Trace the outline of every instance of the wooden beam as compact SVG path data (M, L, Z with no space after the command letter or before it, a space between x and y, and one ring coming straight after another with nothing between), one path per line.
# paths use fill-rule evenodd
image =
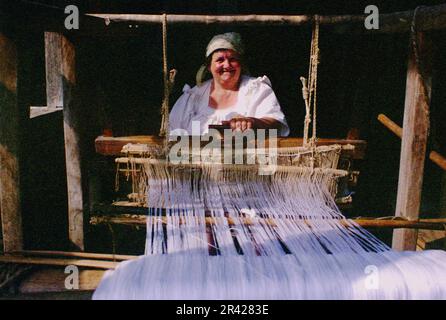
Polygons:
M30 118L34 118L45 115L55 112L61 111L64 109L61 107L56 107L38 106L30 106L29 115Z
M429 159L436 164L441 168L446 171L446 158L442 156L442 155L435 151L431 151L429 154Z
M97 35L116 37L115 31L121 35L131 36L144 34L146 25L161 24L163 18L162 14L121 14L92 13L80 16L80 30L70 30L69 32L78 35L86 36ZM289 26L303 26L312 23L315 15L257 15L253 14L243 15L201 15L167 14L167 20L169 24L198 24L213 25L224 24L234 26L268 25ZM380 27L376 30L368 30L364 28L365 14L353 15L342 15L320 16L320 23L324 25L333 26L335 31L341 33L386 33L409 32L414 10L398 12L379 14ZM24 23L17 23L16 27L25 30L37 30L66 32L64 25L65 14L62 8L53 9L45 7L38 9L39 4L31 9L27 8L20 9L2 16L0 11L0 20L9 18L13 21L24 21ZM422 31L446 28L446 4L420 7L416 13L419 17L418 30Z
M249 15L203 15L181 14L167 14L166 19L169 24L194 24L217 25L221 24L242 25L304 25L313 21L313 16L309 15L257 15L253 14ZM87 16L103 19L106 25L113 23L154 24L161 24L164 18L163 14L106 14L88 13ZM354 19L364 19L360 16L338 16L328 20L333 21L344 22ZM328 22L325 17L324 23Z
M386 128L393 132L395 135L401 139L402 137L402 128L385 115L383 114L379 114L377 118L379 122L383 124Z
M0 30L0 208L2 229L3 247L4 252L21 250L23 246L22 223L20 200L19 165L20 133L19 128L21 116L17 101L17 57L16 46L13 40L6 34Z
M0 255L0 262L5 263L12 263L32 265L37 265L60 266L67 266L72 265L80 267L92 268L103 269L115 269L119 262L97 260L85 259L78 259L56 258L32 257L27 257L16 255Z
M380 114L379 116L378 114L378 120L391 131L400 138L402 137L402 128L386 116L384 114ZM431 151L429 154L429 159L441 168L446 171L446 158L442 156L442 155L435 151Z
M415 221L410 221L402 219L390 220L392 219L370 219L361 218L357 219L344 219L340 222L347 227L352 225L352 222L364 228L382 228L399 229L397 228L414 229L441 230L445 230L446 220L426 219ZM145 227L147 222L147 216L141 215L136 215L122 214L120 215L95 215L91 217L90 223L94 225L107 224L114 224L134 226ZM261 219L264 223L274 226L276 225L273 218ZM217 218L205 217L206 224L213 224ZM242 223L248 225L252 224L252 220L249 218L241 218ZM235 225L238 223L234 219L229 217L227 220L229 225ZM166 217L156 218L160 220L164 224L168 223ZM311 226L311 219L303 220ZM179 223L185 223L182 219Z
M95 139L95 148L97 153L107 156L117 156L121 155L121 151L123 146L129 143L138 144L146 144L150 146L162 146L163 138L156 136L150 136L133 136L111 137L100 136ZM367 143L363 140L330 139L324 138L318 138L317 142L317 146L338 144L342 145L346 145L350 144L354 146L354 149L350 151L344 150L345 154L350 154L353 159L364 159ZM302 146L303 138L291 137L277 137L277 145L279 148L296 147ZM267 146L268 142L264 145Z
M407 218L409 220L417 220L419 216L424 166L429 120L429 108L431 92L431 67L432 56L430 39L426 34L419 32L416 34L419 60L423 66L419 66L411 43L409 52L406 85L406 92L404 112L403 129L397 199L395 216ZM417 230L394 230L392 247L397 250L416 250L417 236Z
M194 24L244 26L255 25L291 25L295 26L311 24L314 20L314 15L257 15L253 14L247 15L197 15L175 14L166 14L168 24ZM342 25L342 32L359 32L382 33L409 32L414 12L414 10L405 11L379 15L380 27L376 30L367 30L364 26L364 21L367 15L345 15L319 16L320 25ZM446 28L446 5L443 4L435 6L426 6L420 7L417 11L417 30L422 31ZM103 14L92 13L85 15L88 17L96 17L104 20L105 25L115 24L161 24L163 20L163 14Z
M364 228L379 228L402 229L409 229L416 230L420 229L425 230L439 230L443 231L446 230L446 221L436 221L433 219L424 219L415 221L399 220L391 220L369 219L353 219L353 221L359 225Z
M65 257L76 258L93 259L102 260L121 261L135 259L139 256L131 255L124 255L112 254L96 253L78 252L56 251L34 250L23 250L21 251L15 252L12 254L18 254L26 256L45 257Z
M50 70L47 71L47 103L55 107L63 104L64 132L65 150L67 181L68 203L69 239L76 249L80 250L84 250L84 234L83 201L81 170L81 161L79 123L76 110L76 100L75 47L65 36L59 33L45 32L45 47L47 66Z

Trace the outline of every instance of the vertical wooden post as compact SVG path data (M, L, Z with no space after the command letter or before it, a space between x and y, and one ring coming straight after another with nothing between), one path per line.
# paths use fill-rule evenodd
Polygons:
M76 84L75 63L75 47L65 36L59 33L45 32L45 49L47 72L47 100L48 106L57 106L63 104L64 133L68 198L68 210L69 238L74 247L80 250L84 250L84 230L83 201L81 167L81 159L79 135L79 121L76 110L75 89Z
M429 108L431 93L431 76L432 50L430 40L426 34L417 32L418 54L421 67L417 67L417 62L411 44L409 53L406 86L406 91L401 152L399 177L396 210L395 215L404 217L410 220L417 220L419 215L423 177L429 119ZM398 229L393 232L393 240L392 247L396 250L416 250L417 230Z
M60 47L55 45L50 45L53 43L57 43L60 39L61 35L57 33L51 32L45 32L44 36L45 40L45 53L46 75L46 98L47 102L46 106L52 108L59 107L63 107L63 83L61 75L62 55L62 51Z
M17 55L15 43L5 34L0 31L0 207L2 228L3 248L4 252L10 252L18 250L22 250L23 245L22 224L20 201L19 169L19 153L20 143L19 139L20 121L20 114L17 101Z

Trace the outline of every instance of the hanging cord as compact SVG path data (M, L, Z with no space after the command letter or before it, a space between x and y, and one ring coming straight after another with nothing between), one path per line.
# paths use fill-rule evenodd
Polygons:
M308 77L308 81L303 77L300 78L302 85L302 94L305 102L306 112L304 123L304 137L303 146L314 146L316 141L316 114L317 92L317 69L319 61L319 18L316 14L314 18L314 22L312 30L312 36L310 52L310 57ZM313 111L313 117L312 136L310 142L308 138L309 134L309 126L311 122L311 111Z
M308 80L303 77L299 77L302 83L302 94L305 104L306 112L304 122L304 127L303 144L305 147L308 143L308 137L309 125L311 121L310 111L309 98L309 92L308 88L307 81Z
M162 137L168 137L169 119L169 99L170 91L168 70L167 53L167 15L163 13L162 28L162 52L163 74L163 81L164 89L163 100L161 108L161 114L162 118L161 121L161 125L159 135Z
M310 144L314 146L316 139L316 133L317 103L317 75L319 60L319 18L316 14L315 19L315 23L313 32L312 49L313 53L312 54L312 62L311 79L313 83L309 85L311 89L310 92L310 99L311 97L311 93L313 93L312 97L313 97L312 105L313 109L312 137L310 143ZM311 99L310 102L311 104Z
M169 130L169 99L174 83L177 70L173 69L168 72L167 51L167 14L163 14L162 27L162 32L163 50L162 54L163 66L163 77L164 93L163 100L161 108L161 116L162 116L160 129L159 136L164 137L163 144L162 152L165 156L168 152Z
M426 86L426 82L424 78L424 72L421 61L418 43L417 30L417 14L419 9L424 6L417 6L414 11L411 26L411 45L415 60L415 66L420 78L422 86L421 85L423 102L422 108L426 115L427 123L427 134L429 137L430 127L430 122L429 99L429 91Z

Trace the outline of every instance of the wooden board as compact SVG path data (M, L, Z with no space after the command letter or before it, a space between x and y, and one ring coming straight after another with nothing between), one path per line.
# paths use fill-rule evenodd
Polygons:
M70 291L74 292L79 291L94 291L97 287L106 271L102 270L93 270L89 269L85 270L79 270L79 288L77 289L68 290L65 285L65 281L68 274L64 273L64 268L55 268L46 268L33 272L19 284L18 291L22 294L29 294L46 292L65 292Z
M417 247L417 251L432 249L439 249L446 250L446 231L436 230L421 230L418 232ZM442 219L446 221L446 219Z
M69 239L75 249L84 250L84 233L83 200L80 145L79 122L76 111L76 99L75 88L76 84L75 61L75 46L63 34L52 32L45 32L45 52L47 72L46 71L47 87L47 102L50 108L63 105L63 120L67 182Z
M116 156L120 155L123 146L129 143L137 144L162 145L163 141L163 138L156 136L137 136L115 137L110 137L100 136L95 139L95 148L97 153L107 156ZM352 154L353 159L363 159L365 155L366 141L362 140L331 139L331 138L319 138L317 145L331 145L336 144L345 145L350 144L356 147ZM295 147L302 146L303 138L287 137L278 138L278 146L283 148L288 147Z

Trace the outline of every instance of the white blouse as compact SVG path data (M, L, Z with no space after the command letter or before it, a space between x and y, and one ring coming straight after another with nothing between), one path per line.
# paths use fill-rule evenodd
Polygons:
M198 132L192 132L192 121L199 121L200 135L208 133L208 126L212 124L220 124L225 120L229 120L237 116L261 118L268 117L279 121L282 125L278 134L286 137L289 133L289 128L278 101L272 89L270 80L266 76L255 78L246 76L242 76L236 104L230 107L222 109L215 109L209 106L209 98L212 78L199 86L191 88L186 84L183 89L183 94L176 102L170 114L169 123L169 127L172 134L174 129L176 134L183 134L194 135ZM175 129L182 129L180 132Z

